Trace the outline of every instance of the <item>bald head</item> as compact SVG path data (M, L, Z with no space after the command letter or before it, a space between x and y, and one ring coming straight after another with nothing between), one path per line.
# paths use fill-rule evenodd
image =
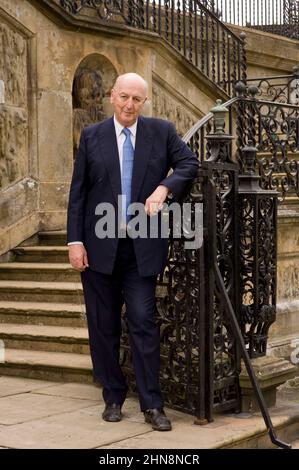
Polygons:
M128 85L132 86L136 86L143 89L143 93L145 98L147 97L148 85L146 81L139 75L135 73L128 73L118 76L117 78L114 85L113 89L118 90L123 86L127 86Z
M129 127L135 123L142 110L144 104L147 98L147 92L148 88L147 83L141 76L135 73L127 73L119 76L117 79L111 93L111 103L113 104L115 116L118 122L125 127Z

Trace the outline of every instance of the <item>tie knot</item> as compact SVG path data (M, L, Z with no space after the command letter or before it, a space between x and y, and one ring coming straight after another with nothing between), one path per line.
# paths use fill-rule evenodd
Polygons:
M130 136L131 132L128 128L124 128L122 132L124 133L126 137Z

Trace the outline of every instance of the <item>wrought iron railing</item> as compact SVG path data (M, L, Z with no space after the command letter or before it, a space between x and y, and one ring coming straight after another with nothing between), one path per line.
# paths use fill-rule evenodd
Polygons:
M228 108L227 127L229 134L236 134L236 160L238 161L241 175L246 173L244 165L244 149L253 149L254 157L251 162L250 174L258 174L260 192L259 201L254 213L259 212L263 222L258 225L261 232L258 242L253 242L250 237L254 235L250 227L252 223L253 211L252 201L250 197L244 199L243 211L241 221L239 246L241 251L240 258L243 265L240 270L241 274L241 283L242 315L240 321L244 339L251 357L262 356L266 351L268 330L275 320L276 286L275 270L276 246L276 234L271 221L275 219L275 207L272 202L263 199L263 191L276 193L281 204L294 200L298 203L299 191L299 106L256 99L258 88L252 85L248 89L240 82L236 88L239 96L228 101L224 106ZM208 136L213 133L212 123L213 113L211 112L201 120L185 135L184 139L198 156L201 162L209 161L211 157L211 144ZM257 264L253 270L254 253L259 253L260 268Z
M279 191L279 202L284 202L287 197L299 197L299 105L257 99L259 90L256 86L252 85L247 88L239 82L237 89L239 96L230 100L225 103L229 110L227 121L228 133L236 133L236 156L242 168L242 149L251 142L257 147L257 160L262 187ZM205 139L212 131L212 120L213 114L209 113L190 129L184 138L190 145L201 161L209 159L210 155L209 141Z
M259 29L276 34L282 35L299 40L299 0L202 0L202 3L208 7L223 22L236 25L253 27Z
M256 96L259 99L282 103L295 105L299 106L299 68L294 66L293 70L293 74L288 75L265 77L247 79L247 84L256 86L258 89Z
M246 79L246 57L244 47L244 35L238 37L231 31L207 8L198 0L58 0L61 7L73 15L86 14L90 11L96 12L100 22L114 24L121 23L131 27L156 33L165 40L214 83L223 89L230 96L234 95L232 83Z

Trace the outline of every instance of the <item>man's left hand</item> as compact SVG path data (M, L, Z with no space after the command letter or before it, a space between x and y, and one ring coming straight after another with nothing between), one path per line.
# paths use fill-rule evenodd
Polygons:
M159 185L153 193L146 199L145 206L145 211L147 215L151 216L155 215L162 209L164 201L165 201L167 196L169 192L169 190L166 186L162 185Z

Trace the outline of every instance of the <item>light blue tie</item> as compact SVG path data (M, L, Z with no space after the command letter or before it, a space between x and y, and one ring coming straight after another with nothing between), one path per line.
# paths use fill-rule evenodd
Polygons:
M128 207L131 203L131 190L132 176L134 156L134 149L130 137L131 133L129 129L125 128L121 131L125 134L126 138L123 145L122 175L122 195L126 196L126 203L122 205L122 222L127 224L129 221L131 216L128 215L127 212Z

